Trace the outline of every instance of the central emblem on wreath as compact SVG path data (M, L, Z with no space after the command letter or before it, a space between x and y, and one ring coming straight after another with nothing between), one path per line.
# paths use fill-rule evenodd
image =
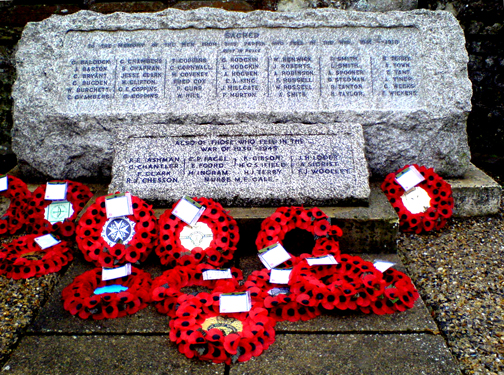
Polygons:
M102 237L109 246L113 246L118 243L126 245L133 237L135 233L134 226L135 228L135 223L126 217L116 217L108 219L103 228L101 235Z

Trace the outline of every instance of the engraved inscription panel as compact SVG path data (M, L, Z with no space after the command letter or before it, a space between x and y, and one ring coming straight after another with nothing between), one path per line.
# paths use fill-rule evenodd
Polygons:
M203 105L209 112L229 111L300 110L315 110L328 111L342 109L417 109L423 106L421 46L418 30L411 28L331 28L322 27L297 29L281 28L257 28L228 30L206 29L116 31L70 32L65 36L64 47L68 53L61 66L62 110L69 112L106 112L119 113L123 111L179 112L186 113L200 111Z

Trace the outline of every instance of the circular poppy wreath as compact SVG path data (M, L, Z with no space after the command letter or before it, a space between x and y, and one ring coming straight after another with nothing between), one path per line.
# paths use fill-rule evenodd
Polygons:
M219 203L207 198L191 198L206 208L198 221L208 228L212 233L212 240L206 248L196 247L189 249L184 246L181 241L181 233L186 228L190 228L187 224L172 214L172 210L165 211L159 218L159 245L156 249L156 253L160 258L162 264L170 266L206 263L219 267L232 259L239 239L238 227L236 222L223 208ZM173 207L177 206L177 202Z
M258 303L266 308L270 311L272 318L278 322L283 321L288 321L295 322L300 320L304 321L309 320L321 314L320 310L315 306L304 305L297 302L297 295L293 294L289 286L284 284L272 284L269 282L270 274L270 270L264 269L258 271L254 271L247 279L243 287L250 292L252 301Z
M133 263L145 261L157 242L157 221L151 206L136 196L131 196L133 211L132 215L110 219L107 219L105 204L105 195L96 199L96 202L91 205L81 217L76 230L76 239L79 249L83 252L85 260L103 267L110 267L128 262ZM107 230L115 235L116 242L110 245L103 236Z
M342 255L337 265L328 265L310 266L304 261L295 266L291 274L291 289L297 296L297 302L306 306L317 306L329 310L360 310L365 313L387 314L411 308L418 297L417 292L408 276L396 270L390 269L383 273L376 269L372 263L364 260L357 256Z
M32 233L42 234L55 233L63 237L69 238L75 234L75 220L80 212L85 206L89 200L93 195L87 186L77 182L65 180L57 182L67 182L66 201L70 202L73 212L70 217L66 218L62 221L51 224L45 217L46 210L55 201L49 200L44 200L45 196L46 184L40 185L32 194L32 198L29 204L27 212L27 223L28 231Z
M26 208L31 198L31 193L24 182L18 178L8 175L7 174L8 184L8 189L0 192L0 196L5 197L10 200L8 209L0 219L0 235L7 233L14 234L22 228L26 221Z
M150 291L152 280L150 274L138 268L132 267L130 275L117 279L102 281L102 268L96 268L88 271L76 277L62 292L63 308L72 314L84 319L91 317L96 320L117 318L133 314L147 306L150 300ZM94 293L100 288L109 287L111 286L117 286L121 287L118 292L114 292Z
M25 235L7 244L3 244L3 248L0 251L0 273L9 278L18 279L24 279L32 277L38 277L59 271L63 267L73 260L73 255L67 242L63 241L47 249L42 249L34 240L40 235Z
M177 309L176 316L170 322L170 340L178 345L178 350L189 358L197 358L217 363L246 362L254 356L260 356L275 340L274 326L276 321L269 316L267 310L261 307L253 307L249 312L237 313L219 313L219 301L207 301L195 297L185 302Z
M414 188L426 199L430 198L429 202L424 211L416 209L412 212L405 204L403 199L405 192L401 185L396 181L396 175L411 166L407 165L394 173L387 175L381 187L399 217L400 223L400 229L405 232L415 232L419 234L423 231L430 231L434 229L438 230L444 227L447 221L452 215L454 203L451 186L438 175L434 171L432 168L427 169L426 167L412 164L422 175L425 179Z
M338 226L330 224L328 216L323 213L319 208L306 209L302 207L280 207L270 216L261 223L261 227L256 240L256 245L259 250L277 243L282 243L287 233L296 228L302 229L307 231L315 236L315 245L308 256L316 256L333 255L337 261L340 255L339 244L336 238L342 236L342 231ZM293 263L288 261L282 264L289 266Z
M239 287L239 281L243 279L242 273L239 269L232 267L231 272L233 277L231 279L203 280L203 271L216 269L212 266L207 264L197 264L199 265L178 266L166 271L160 276L154 279L151 291L151 302L156 308L161 313L172 317L176 317L176 311L181 304L194 296L183 291L183 288L190 287L204 287L210 289L211 293L205 292L196 293L200 300L218 300L221 293L226 293L235 292Z

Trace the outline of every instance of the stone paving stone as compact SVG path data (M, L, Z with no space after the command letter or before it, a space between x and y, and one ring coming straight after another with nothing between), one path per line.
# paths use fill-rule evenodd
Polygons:
M109 333L121 334L128 333L156 333L167 334L169 331L168 323L169 321L168 317L158 313L153 306L149 306L139 311L135 314L116 319L91 320L85 320L72 315L63 308L63 304L61 300L61 293L64 288L72 282L75 277L94 267L91 264L84 262L81 257L77 257L55 289L52 295L37 317L32 325L28 328L28 332L39 334L55 333L74 334ZM153 278L159 276L162 272L161 266L150 258L146 263L140 267L150 273Z
M166 336L133 336L26 336L2 370L2 374L37 375L43 374L60 375L101 374L105 375L126 374L172 375L185 374L212 375L224 374L225 365L218 365L196 360L191 360L182 355Z
M451 375L460 374L456 363L441 336L428 334L347 334L329 335L277 334L275 343L261 356L239 365L231 366L229 375L245 374L263 375L305 374L384 375L396 374L405 375L421 374L438 375Z

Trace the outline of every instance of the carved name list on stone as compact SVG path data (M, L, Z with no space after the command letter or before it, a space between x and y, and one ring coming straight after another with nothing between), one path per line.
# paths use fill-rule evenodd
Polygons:
M228 108L254 110L289 108L292 104L309 109L364 108L368 109L417 108L422 106L421 63L418 56L419 32L414 29L361 28L357 30L320 28L307 30L257 28L237 31L221 30L170 30L115 32L69 32L65 38L64 49L68 59L62 68L67 77L62 83L64 94L62 102L67 112L106 111L120 111L132 108L141 111L147 109L157 111L173 106L188 111L196 107L186 107L187 103L212 103L217 111ZM100 101L100 107L89 106L89 101Z
M361 126L356 124L340 124L331 126L251 124L247 126L214 127L202 126L197 135L187 127L174 126L165 128L151 126L137 127L132 135L131 128L116 146L116 158L114 162L113 181L108 191L128 191L145 199L175 202L183 195L201 195L217 199L225 205L317 204L366 203L369 193L367 165L364 155L364 143ZM187 137L182 135L189 132L193 136Z

